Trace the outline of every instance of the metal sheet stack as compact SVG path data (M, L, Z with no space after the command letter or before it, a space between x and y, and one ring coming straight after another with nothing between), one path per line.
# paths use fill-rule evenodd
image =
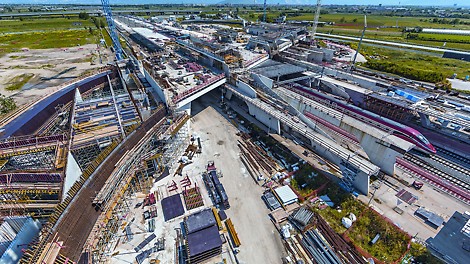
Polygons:
M312 218L313 218L314 214L313 212L309 210L304 207L301 207L301 208L292 214L291 214L289 218L294 224L295 226L301 230L303 230L309 223Z

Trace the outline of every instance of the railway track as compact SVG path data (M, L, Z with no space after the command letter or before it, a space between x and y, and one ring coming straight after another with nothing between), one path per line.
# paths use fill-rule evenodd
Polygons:
M462 179L465 183L470 184L470 169L466 169L469 168L470 168L470 164L468 167L463 167L458 164L455 163L437 155L433 155L432 154L431 159L452 169L463 174L463 175L467 176L466 179Z
M458 164L464 167L465 168L470 168L470 159L458 154L452 152L440 147L437 147L435 146L438 155L442 156L442 157L450 160L457 164ZM470 174L466 174L469 175L470 175Z
M456 186L457 186L466 191L470 191L470 184L467 183L459 178L444 172L436 168L428 163L417 157L413 155L409 154L405 154L403 158L408 161L418 166L424 170L429 172L443 179Z

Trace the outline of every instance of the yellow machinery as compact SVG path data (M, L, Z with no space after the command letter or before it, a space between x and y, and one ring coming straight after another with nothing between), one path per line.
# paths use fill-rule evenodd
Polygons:
M237 232L236 232L233 224L230 218L226 220L226 224L231 237L233 241L233 243L235 247L239 247L241 244L241 243L238 236Z
M222 230L223 228L223 226L217 210L215 207L212 207L212 211L216 220L218 228L220 229L218 230Z

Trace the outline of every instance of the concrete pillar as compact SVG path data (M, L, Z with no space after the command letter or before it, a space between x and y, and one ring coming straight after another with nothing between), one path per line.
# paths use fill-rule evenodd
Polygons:
M421 124L426 127L430 127L431 124L430 123L429 116L425 114L421 113L419 113Z
M404 155L396 150L391 148L390 143L384 142L380 139L373 136L357 128L351 126L341 121L340 127L345 130L355 135L358 140L362 148L371 162L381 168L382 171L389 175L393 175L394 171L394 164L397 156L401 157Z
M369 182L370 178L369 175L368 175L361 171L360 170L356 176L355 180L353 183L354 187L363 194L367 196L369 193Z

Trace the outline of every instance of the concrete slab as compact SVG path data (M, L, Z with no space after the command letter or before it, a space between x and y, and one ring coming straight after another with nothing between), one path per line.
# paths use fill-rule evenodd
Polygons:
M220 179L226 190L231 206L226 212L227 216L231 218L241 242L240 251L237 256L240 263L282 263L281 259L285 253L279 234L268 218L269 210L261 199L263 188L255 184L240 160L236 134L238 130L225 118L218 113L219 108L205 107L210 103L217 104L217 97L205 96L202 103L200 98L192 103L194 115L192 119L193 134L199 136L201 140L203 151L192 164L193 168L203 169L209 160L214 160L217 169L222 171L224 176Z

